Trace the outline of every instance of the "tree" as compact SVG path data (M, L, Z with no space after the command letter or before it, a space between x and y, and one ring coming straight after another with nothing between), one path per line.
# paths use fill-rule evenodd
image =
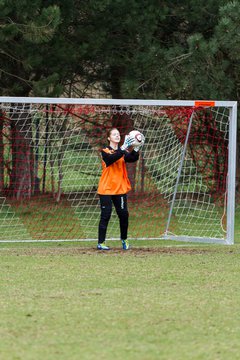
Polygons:
M207 99L239 100L239 38L238 34L239 14L239 3L235 1L230 2L210 0L206 4L204 0L195 1L173 0L172 2L153 0L147 2L143 0L61 0L7 1L2 0L0 7L2 18L0 41L2 65L0 80L3 95L27 96L31 94L35 96L58 96L64 94L68 96L82 96L83 90L79 91L80 86L88 87L95 84L102 86L108 95L114 98ZM125 132L132 126L128 118L113 118L113 125L126 124ZM72 93L73 88L77 89L76 94Z
M33 85L38 79L38 67L46 61L39 54L39 47L43 44L49 42L58 26L60 21L60 14L58 6L52 6L44 7L44 1L36 0L32 2L26 0L16 1L6 1L2 0L0 4L0 8L2 21L0 38L1 60L2 64L0 82L2 95L21 96L27 96L33 91Z
M0 83L2 91L2 95L21 96L28 96L33 90L34 84L38 79L38 72L36 67L45 60L39 56L38 49L40 44L44 44L50 40L60 21L59 10L56 6L43 7L42 1L35 1L31 2L26 1L1 1L0 8L2 20L0 37L1 57ZM30 125L31 119L23 120L25 110L20 111L19 106L16 104L10 118L11 128L12 152L12 160L10 178L9 193L18 199L31 196L33 186L34 170L31 166L32 160L32 154L30 150L30 140L24 137L20 129ZM0 173L3 174L3 160L0 164L1 168ZM3 125L4 117L2 113L1 122L3 131ZM4 186L4 179L2 182L2 189ZM51 77L48 81L52 82Z

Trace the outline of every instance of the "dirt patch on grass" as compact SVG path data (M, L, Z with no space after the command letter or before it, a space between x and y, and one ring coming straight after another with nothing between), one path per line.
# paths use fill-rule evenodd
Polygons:
M0 250L0 256L6 255L25 256L75 256L79 255L110 256L137 256L164 255L177 255L175 254L184 255L205 254L215 252L216 250L210 248L204 249L200 248L182 247L165 247L133 247L129 250L125 251L118 247L112 248L108 251L100 251L93 247L87 247L79 246L69 247L60 245L55 247L45 247L37 248L39 247L19 248L5 248Z
M155 254L164 255L173 255L180 254L184 255L201 254L205 254L209 252L213 252L209 249L199 249L195 248L179 247L139 247L135 248L131 248L129 251L124 251L121 249L110 249L112 250L106 252L109 256L111 253L116 254L123 254L123 255L127 254L133 256L140 256L157 255Z

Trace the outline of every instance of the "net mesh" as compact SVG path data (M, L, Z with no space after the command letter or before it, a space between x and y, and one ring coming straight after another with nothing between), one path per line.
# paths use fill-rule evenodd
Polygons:
M127 165L132 188L128 196L128 203L130 215L129 238L162 238L167 234L179 236L188 236L225 239L226 235L226 187L228 164L229 108L203 108L151 106L84 105L2 103L0 110L1 127L0 132L0 189L1 193L0 220L0 240L21 240L96 239L100 212L97 188L101 172L101 148L107 145L106 131L117 126L123 138L130 130L136 129L144 134L146 141L137 163ZM119 227L117 215L113 211L106 236L110 238L119 238ZM188 130L190 135L186 143Z

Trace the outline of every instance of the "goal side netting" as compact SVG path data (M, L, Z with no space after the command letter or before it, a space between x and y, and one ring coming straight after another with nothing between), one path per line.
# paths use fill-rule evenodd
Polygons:
M129 220L129 239L164 239L232 244L234 240L234 219L237 111L235 102L157 101L98 99L34 98L12 98L2 97L0 101L0 241L88 240L97 238L100 209L97 189L101 171L101 149L107 145L107 131L113 127L118 127L122 137L133 129L141 131L146 138L137 163L126 165L133 190L128 194ZM108 239L119 239L119 226L117 214L113 211L107 234Z

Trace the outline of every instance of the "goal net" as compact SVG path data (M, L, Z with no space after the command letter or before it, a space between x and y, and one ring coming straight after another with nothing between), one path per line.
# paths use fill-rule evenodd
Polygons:
M107 130L117 126L123 139L125 134L134 129L142 132L146 140L138 162L127 166L132 189L128 196L128 204L130 216L129 239L167 239L188 241L211 242L231 244L234 240L234 208L236 145L236 102L156 101L97 99L35 98L18 98L0 97L0 241L28 241L97 239L100 210L97 188L101 172L101 149L107 145ZM108 239L119 239L119 227L117 215L113 212L109 225L107 235Z

